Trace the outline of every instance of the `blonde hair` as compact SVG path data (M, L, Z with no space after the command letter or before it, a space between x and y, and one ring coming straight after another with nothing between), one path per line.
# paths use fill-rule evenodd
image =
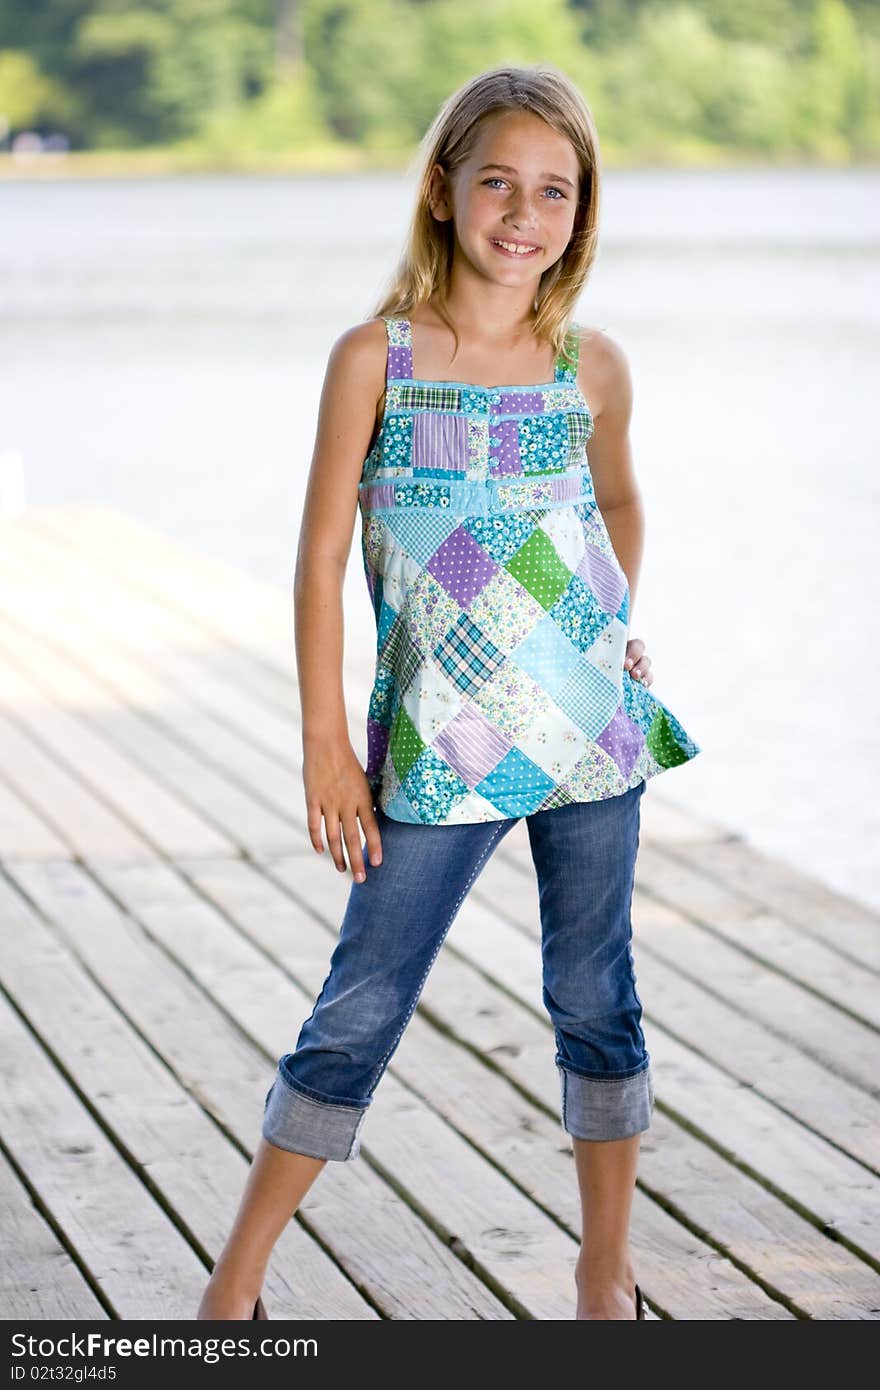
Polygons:
M510 111L530 111L571 141L578 157L580 173L578 201L571 238L561 258L541 276L535 302L535 333L558 353L571 351L568 337L572 312L597 253L600 179L600 151L593 117L579 90L565 74L548 63L522 67L500 67L480 73L455 92L444 103L419 145L415 166L418 178L417 195L405 248L383 297L373 312L374 316L406 316L432 296L437 296L437 311L452 330L458 352L458 335L445 307L454 246L452 221L437 222L429 207L429 183L434 163L440 163L449 177L472 155L484 118Z

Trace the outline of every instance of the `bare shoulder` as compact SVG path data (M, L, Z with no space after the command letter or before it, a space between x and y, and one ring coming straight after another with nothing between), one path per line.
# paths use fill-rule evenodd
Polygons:
M348 429L354 427L365 452L372 446L377 436L384 410L388 341L385 323L380 316L358 323L343 331L332 344L325 373L321 414L326 419L328 436L337 440Z
M594 419L612 410L621 410L627 415L631 406L632 384L629 360L621 344L602 329L591 326L580 326L578 368L578 382L590 406Z
M373 382L377 382L377 397L384 383L387 354L387 336L384 322L380 316L356 324L342 332L331 347L330 362L334 368L352 376L361 384L368 386Z

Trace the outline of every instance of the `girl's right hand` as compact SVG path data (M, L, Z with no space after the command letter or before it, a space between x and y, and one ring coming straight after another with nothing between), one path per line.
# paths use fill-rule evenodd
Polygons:
M326 828L327 843L338 871L345 872L346 866L342 845L343 837L355 882L364 882L366 877L362 846L362 833L366 841L370 864L377 867L382 861L381 839L373 807L372 794L365 773L351 744L335 742L304 751L303 772L309 837L316 851L323 854L322 819Z

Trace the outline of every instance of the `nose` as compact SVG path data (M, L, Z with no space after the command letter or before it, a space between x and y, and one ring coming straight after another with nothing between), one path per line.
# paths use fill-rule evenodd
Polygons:
M526 197L522 196L514 202L509 211L508 220L512 226L521 231L534 228L537 224L537 219L533 208Z

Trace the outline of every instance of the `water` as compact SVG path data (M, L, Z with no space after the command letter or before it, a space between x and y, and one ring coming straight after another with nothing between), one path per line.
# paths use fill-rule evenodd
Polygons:
M704 747L700 757L655 781L657 795L722 824L850 894L880 906L871 846L880 843L878 718L869 696L877 689L879 644L871 621L878 491L877 427L872 412L880 352L880 176L870 171L627 171L605 175L601 252L576 316L609 332L627 351L634 383L633 452L647 514L646 546L630 631L646 640L658 694ZM402 176L322 178L216 177L0 184L3 379L0 454L20 455L29 504L96 499L289 589L326 355L337 335L369 314L395 261L410 213L411 182ZM347 651L373 631L355 525L346 589Z

